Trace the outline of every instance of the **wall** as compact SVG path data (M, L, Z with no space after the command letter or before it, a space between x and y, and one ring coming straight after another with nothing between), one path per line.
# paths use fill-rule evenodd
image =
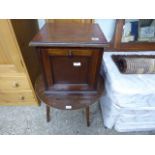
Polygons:
M44 24L45 24L45 20L43 19L38 19L38 25L40 29L41 29Z
M97 23L101 26L100 27L102 30L108 42L110 42L113 36L114 31L115 27L115 24L116 20L114 19L95 19L95 23Z
M112 38L114 31L115 25L115 21L117 20L113 19L95 19L95 23L98 23L100 26L108 42L109 41L110 42ZM40 29L45 23L45 20L43 19L38 19L38 24Z

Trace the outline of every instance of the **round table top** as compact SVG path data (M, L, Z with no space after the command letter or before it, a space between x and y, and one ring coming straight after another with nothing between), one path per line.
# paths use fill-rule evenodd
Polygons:
M41 101L50 106L59 109L66 109L73 110L83 108L85 108L99 100L99 99L103 93L104 88L103 79L100 77L99 77L97 85L97 92L95 93L78 94L74 93L70 94L67 94L67 92L62 94L61 92L57 94L51 94L49 95L45 94L45 87L43 79L42 75L41 77L40 75L36 81L35 86L35 90L37 94L37 95Z

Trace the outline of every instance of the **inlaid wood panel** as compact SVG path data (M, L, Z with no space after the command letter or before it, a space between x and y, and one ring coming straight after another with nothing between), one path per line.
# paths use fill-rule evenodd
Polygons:
M69 48L71 49L49 49L47 50L49 55L54 56L91 56L93 52L93 50L89 50L77 49L73 49Z
M93 23L93 19L46 19L46 22L49 23L70 23L68 24L73 23Z

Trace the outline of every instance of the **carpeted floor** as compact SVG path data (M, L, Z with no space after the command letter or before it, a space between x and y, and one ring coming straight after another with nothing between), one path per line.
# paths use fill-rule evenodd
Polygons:
M0 134L3 135L49 135L53 134L60 135L74 135L78 134L85 135L108 135L115 134L113 135L120 134L155 134L155 131L147 132L137 132L123 133L119 133L114 130L105 129L103 125L100 108L98 104L95 104L91 106L91 126L89 127L86 126L85 114L83 109L71 111L66 111L54 109L51 109L51 114L52 118L51 122L47 123L46 120L45 105L43 104L39 107L32 106L30 107L0 107Z

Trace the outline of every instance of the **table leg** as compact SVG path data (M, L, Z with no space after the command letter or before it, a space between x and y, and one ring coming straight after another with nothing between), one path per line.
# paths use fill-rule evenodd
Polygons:
M88 128L90 125L90 114L89 110L90 112L89 107L90 106L86 107L86 118Z
M50 122L50 106L46 105L46 118L47 122Z

